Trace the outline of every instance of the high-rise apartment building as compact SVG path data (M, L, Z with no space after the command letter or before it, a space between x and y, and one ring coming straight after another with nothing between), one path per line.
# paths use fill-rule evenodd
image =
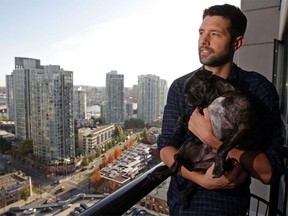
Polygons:
M65 71L56 65L52 65L44 66L40 65L40 60L29 58L25 58L15 57L15 68L10 76L6 78L7 88L13 89L7 97L13 98L13 102L10 100L8 104L9 110L12 102L12 107L14 107L16 136L21 139L33 138L33 152L35 157L48 162L52 160L56 160L75 157L74 125L73 122L73 72L69 71Z
M74 119L77 120L82 120L87 118L87 109L86 111L87 106L86 95L86 91L80 87L76 87L78 88L74 89L73 98L73 103Z
M165 80L161 80L158 76L149 74L150 75L142 75L138 76L138 94L137 113L137 117L142 120L146 123L151 123L155 121L162 115L165 103L166 103L167 91L167 83Z
M124 75L120 74L117 74L117 71L112 70L111 72L106 73L106 90L107 102L105 108L105 114L106 122L108 123L123 124L124 120Z
M162 79L160 79L159 94L159 115L162 116L164 111L164 108L166 104L167 100L168 88L168 84L166 80Z
M14 104L13 100L14 102L13 96L14 98L13 89L13 76L11 75L6 75L6 89L7 105L7 109L8 119L13 120L15 120L15 113Z
M128 119L132 118L133 116L133 103L129 102L125 102L125 120Z

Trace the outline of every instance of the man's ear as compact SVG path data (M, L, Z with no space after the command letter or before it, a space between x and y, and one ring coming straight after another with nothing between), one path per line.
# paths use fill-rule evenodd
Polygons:
M234 52L239 49L242 45L244 40L244 36L238 36L235 41L234 44L233 49L234 47Z

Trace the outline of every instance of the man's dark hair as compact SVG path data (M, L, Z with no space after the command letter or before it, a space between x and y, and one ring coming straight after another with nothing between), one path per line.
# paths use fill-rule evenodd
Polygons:
M247 24L247 19L243 12L242 13L241 9L233 5L227 4L223 4L225 5L218 5L212 6L207 9L206 8L203 12L203 19L207 16L221 16L225 18L230 20L231 25L229 29L227 30L229 31L231 35L231 39L234 40L239 36L244 36L246 30Z

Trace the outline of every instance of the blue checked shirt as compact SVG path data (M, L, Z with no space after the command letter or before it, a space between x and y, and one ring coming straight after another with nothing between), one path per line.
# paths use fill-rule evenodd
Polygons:
M281 120L279 106L279 97L272 83L268 81L265 77L255 72L248 72L243 70L234 64L227 80L250 98L261 118L261 123L264 127L263 140L261 144L262 151L267 155L272 165L273 171L272 183L277 180L284 170L282 150L283 143L281 135ZM185 208L181 203L182 195L186 188L188 181L178 175L171 176L171 180L167 195L168 203L171 215L202 215L244 215L249 207L250 198L250 192L249 188L250 182L250 178L243 184L231 190L207 190L199 186L195 193L191 196L189 208ZM167 101L164 112L162 127L162 131L158 138L157 143L159 151L166 146L173 146L178 149L184 142L197 139L192 133L188 133L183 137L175 132L175 127L179 116L184 113L191 115L193 109L186 106L185 104L183 90L185 80L193 74L192 72L175 80L169 89Z

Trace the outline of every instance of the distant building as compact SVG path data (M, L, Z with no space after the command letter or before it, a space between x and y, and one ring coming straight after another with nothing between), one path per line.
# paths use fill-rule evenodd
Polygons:
M125 105L125 119L129 119L133 117L133 103L129 102L126 102Z
M7 94L6 92L7 105L7 109L8 119L13 120L15 120L15 112L14 101L13 96L14 98L13 89L13 76L11 75L6 75L6 88Z
M110 181L116 182L122 185L133 179L138 175L140 174L142 170L146 167L147 163L152 160L152 157L150 153L150 145L147 145L142 143L139 143L135 144L121 155L121 156L107 166L102 168L101 171L101 177Z
M113 137L114 138L115 127L114 123L109 125L104 126L97 128L82 128L78 129L78 143L79 151L83 154L85 155L94 152L96 152L96 148L98 147L102 150L105 144L112 141Z
M159 115L162 116L164 111L164 107L166 104L167 100L168 88L168 84L166 80L160 79L159 97Z
M87 105L86 96L86 91L80 87L79 89L77 86L77 89L74 89L73 96L73 103L74 119L79 121L87 118L86 107L87 109L86 103Z
M106 122L108 123L123 124L124 120L124 75L120 74L117 74L117 71L112 71L106 74L106 90L107 102L104 109L105 110L105 114Z
M161 80L158 76L149 74L150 75L142 75L138 76L138 96L137 113L137 117L142 120L146 123L151 123L155 121L160 117L162 116L164 108L164 106L166 102L167 93L168 89L166 80Z
M51 160L69 158L75 157L74 127L73 120L73 72L69 71L65 71L56 65L41 66L40 60L28 58L15 57L15 68L10 76L6 77L7 90L9 89L7 98L9 98L8 109L12 108L14 111L16 137L20 139L24 139L33 138L33 151L36 158L49 162Z

